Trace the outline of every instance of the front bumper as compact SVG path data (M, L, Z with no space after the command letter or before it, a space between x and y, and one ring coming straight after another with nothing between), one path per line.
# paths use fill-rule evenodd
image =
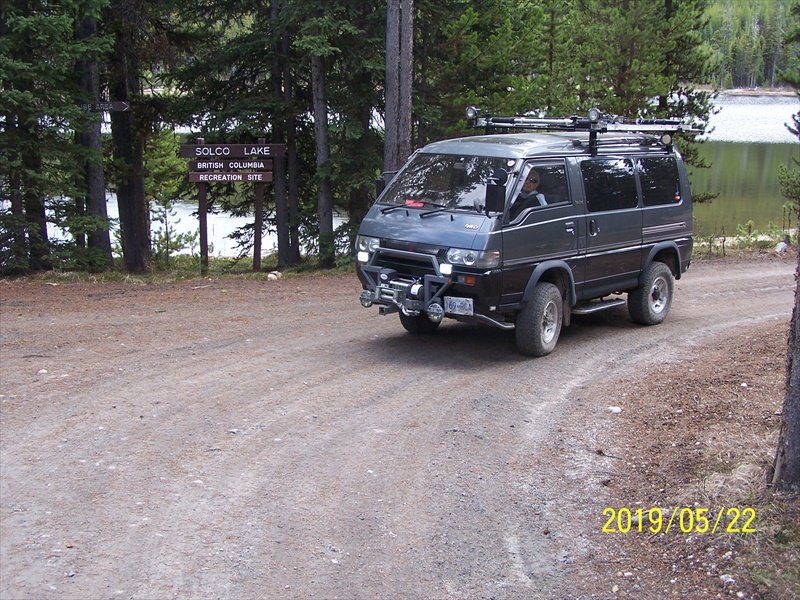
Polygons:
M452 276L442 274L436 255L380 247L370 257L369 261L358 265L357 272L363 288L360 300L363 307L378 306L380 314L391 314L397 312L410 316L425 314L436 323L446 316L462 321L480 322L503 329L513 329L514 325L493 312L493 305L500 298L501 276L499 269L482 273L473 272L468 274L474 281L468 286L458 280L465 275L453 272Z
M401 311L407 315L416 315L428 312L432 304L442 305L444 294L452 285L451 279L441 273L440 266L436 256L400 250L380 248L373 253L368 262L358 266L358 274L364 289L360 298L361 304L366 307L377 304L382 314L388 314ZM396 269L386 264L400 263L409 265L409 270L412 274L400 272ZM433 312L438 312L438 308L434 308Z

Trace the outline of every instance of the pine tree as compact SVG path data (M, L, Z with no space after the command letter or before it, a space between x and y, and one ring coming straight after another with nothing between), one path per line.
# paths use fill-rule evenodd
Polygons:
M10 202L10 213L0 215L6 236L0 249L0 269L16 272L51 268L54 261L47 225L54 209L61 215L74 214L74 204L66 207L59 199L74 199L82 194L81 183L75 176L86 155L74 142L74 131L88 126L97 116L81 109L86 98L75 78L76 63L88 55L104 51L104 40L96 36L75 38L76 23L86 16L96 15L102 3L76 0L66 0L42 10L38 3L26 0L4 3L0 13L0 76L5 86L0 99L0 110L5 124L0 134L0 194ZM90 230L107 224L94 222Z
M798 263L796 275L795 303L790 327L787 358L787 387L782 411L781 426L771 482L781 487L793 487L800 488L800 254L798 254ZM787 40L793 55L790 69L782 73L783 80L793 86L800 99L800 9L800 1L796 0L791 12L792 24ZM800 210L800 161L794 160L795 164L782 169L779 175L784 196L795 204L796 209ZM800 139L800 111L794 115L790 131ZM800 225L798 225L798 239L800 239Z

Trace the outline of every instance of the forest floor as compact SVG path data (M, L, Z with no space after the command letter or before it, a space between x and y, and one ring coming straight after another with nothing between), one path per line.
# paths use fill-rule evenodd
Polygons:
M340 598L344 599L733 598L800 599L800 496L776 492L764 484L775 449L784 391L786 336L793 300L796 256L767 252L724 258L698 258L676 287L675 302L666 323L650 328L634 326L623 309L576 319L552 355L538 360L521 357L513 349L513 333L449 322L433 336L410 336L396 320L358 306L359 285L352 273L306 275L275 280L215 275L181 282L93 281L67 274L0 280L0 598L7 599L74 598Z
M610 564L617 564L619 581L612 585L613 597L628 598L657 597L652 591L662 584L662 597L701 598L724 597L794 600L800 599L800 494L778 493L765 485L776 447L776 436L785 389L786 325L777 323L769 327L746 328L707 340L691 348L680 364L667 367L650 367L645 372L616 380L611 401L630 407L619 414L617 423L591 435L597 454L608 458L609 476L603 481L616 501L608 505L629 508L633 517L629 523L627 513L606 525L613 530L630 526L631 534L608 534L604 548ZM664 533L674 510L670 534ZM648 513L650 507L658 507L660 511Z

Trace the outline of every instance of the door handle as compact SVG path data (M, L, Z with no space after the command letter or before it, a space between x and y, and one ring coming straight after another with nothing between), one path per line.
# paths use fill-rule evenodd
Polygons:
M596 220L592 219L589 222L589 235L594 236L598 234L600 230Z

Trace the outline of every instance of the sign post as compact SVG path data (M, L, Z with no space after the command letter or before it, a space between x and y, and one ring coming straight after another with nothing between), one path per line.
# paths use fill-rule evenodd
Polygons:
M197 144L181 144L179 157L191 159L188 164L189 170L188 181L198 183L198 216L200 224L201 273L206 274L208 270L207 209L207 187L209 183L255 183L255 214L253 248L253 271L259 271L261 267L262 238L265 184L273 181L273 160L282 160L285 155L285 144L267 144L265 138L260 138L256 144L205 144L204 138L197 138Z
M255 201L254 210L255 214L253 248L253 271L257 272L261 270L262 238L263 222L263 213L264 197L265 191L263 182L257 182L255 185ZM265 145L265 138L259 138L258 142L261 146ZM271 180L272 173L269 173Z
M207 184L201 181L198 186L198 210L201 264L201 274L205 275L208 271L209 262L208 251L207 222ZM204 144L204 138L198 138L198 144Z

